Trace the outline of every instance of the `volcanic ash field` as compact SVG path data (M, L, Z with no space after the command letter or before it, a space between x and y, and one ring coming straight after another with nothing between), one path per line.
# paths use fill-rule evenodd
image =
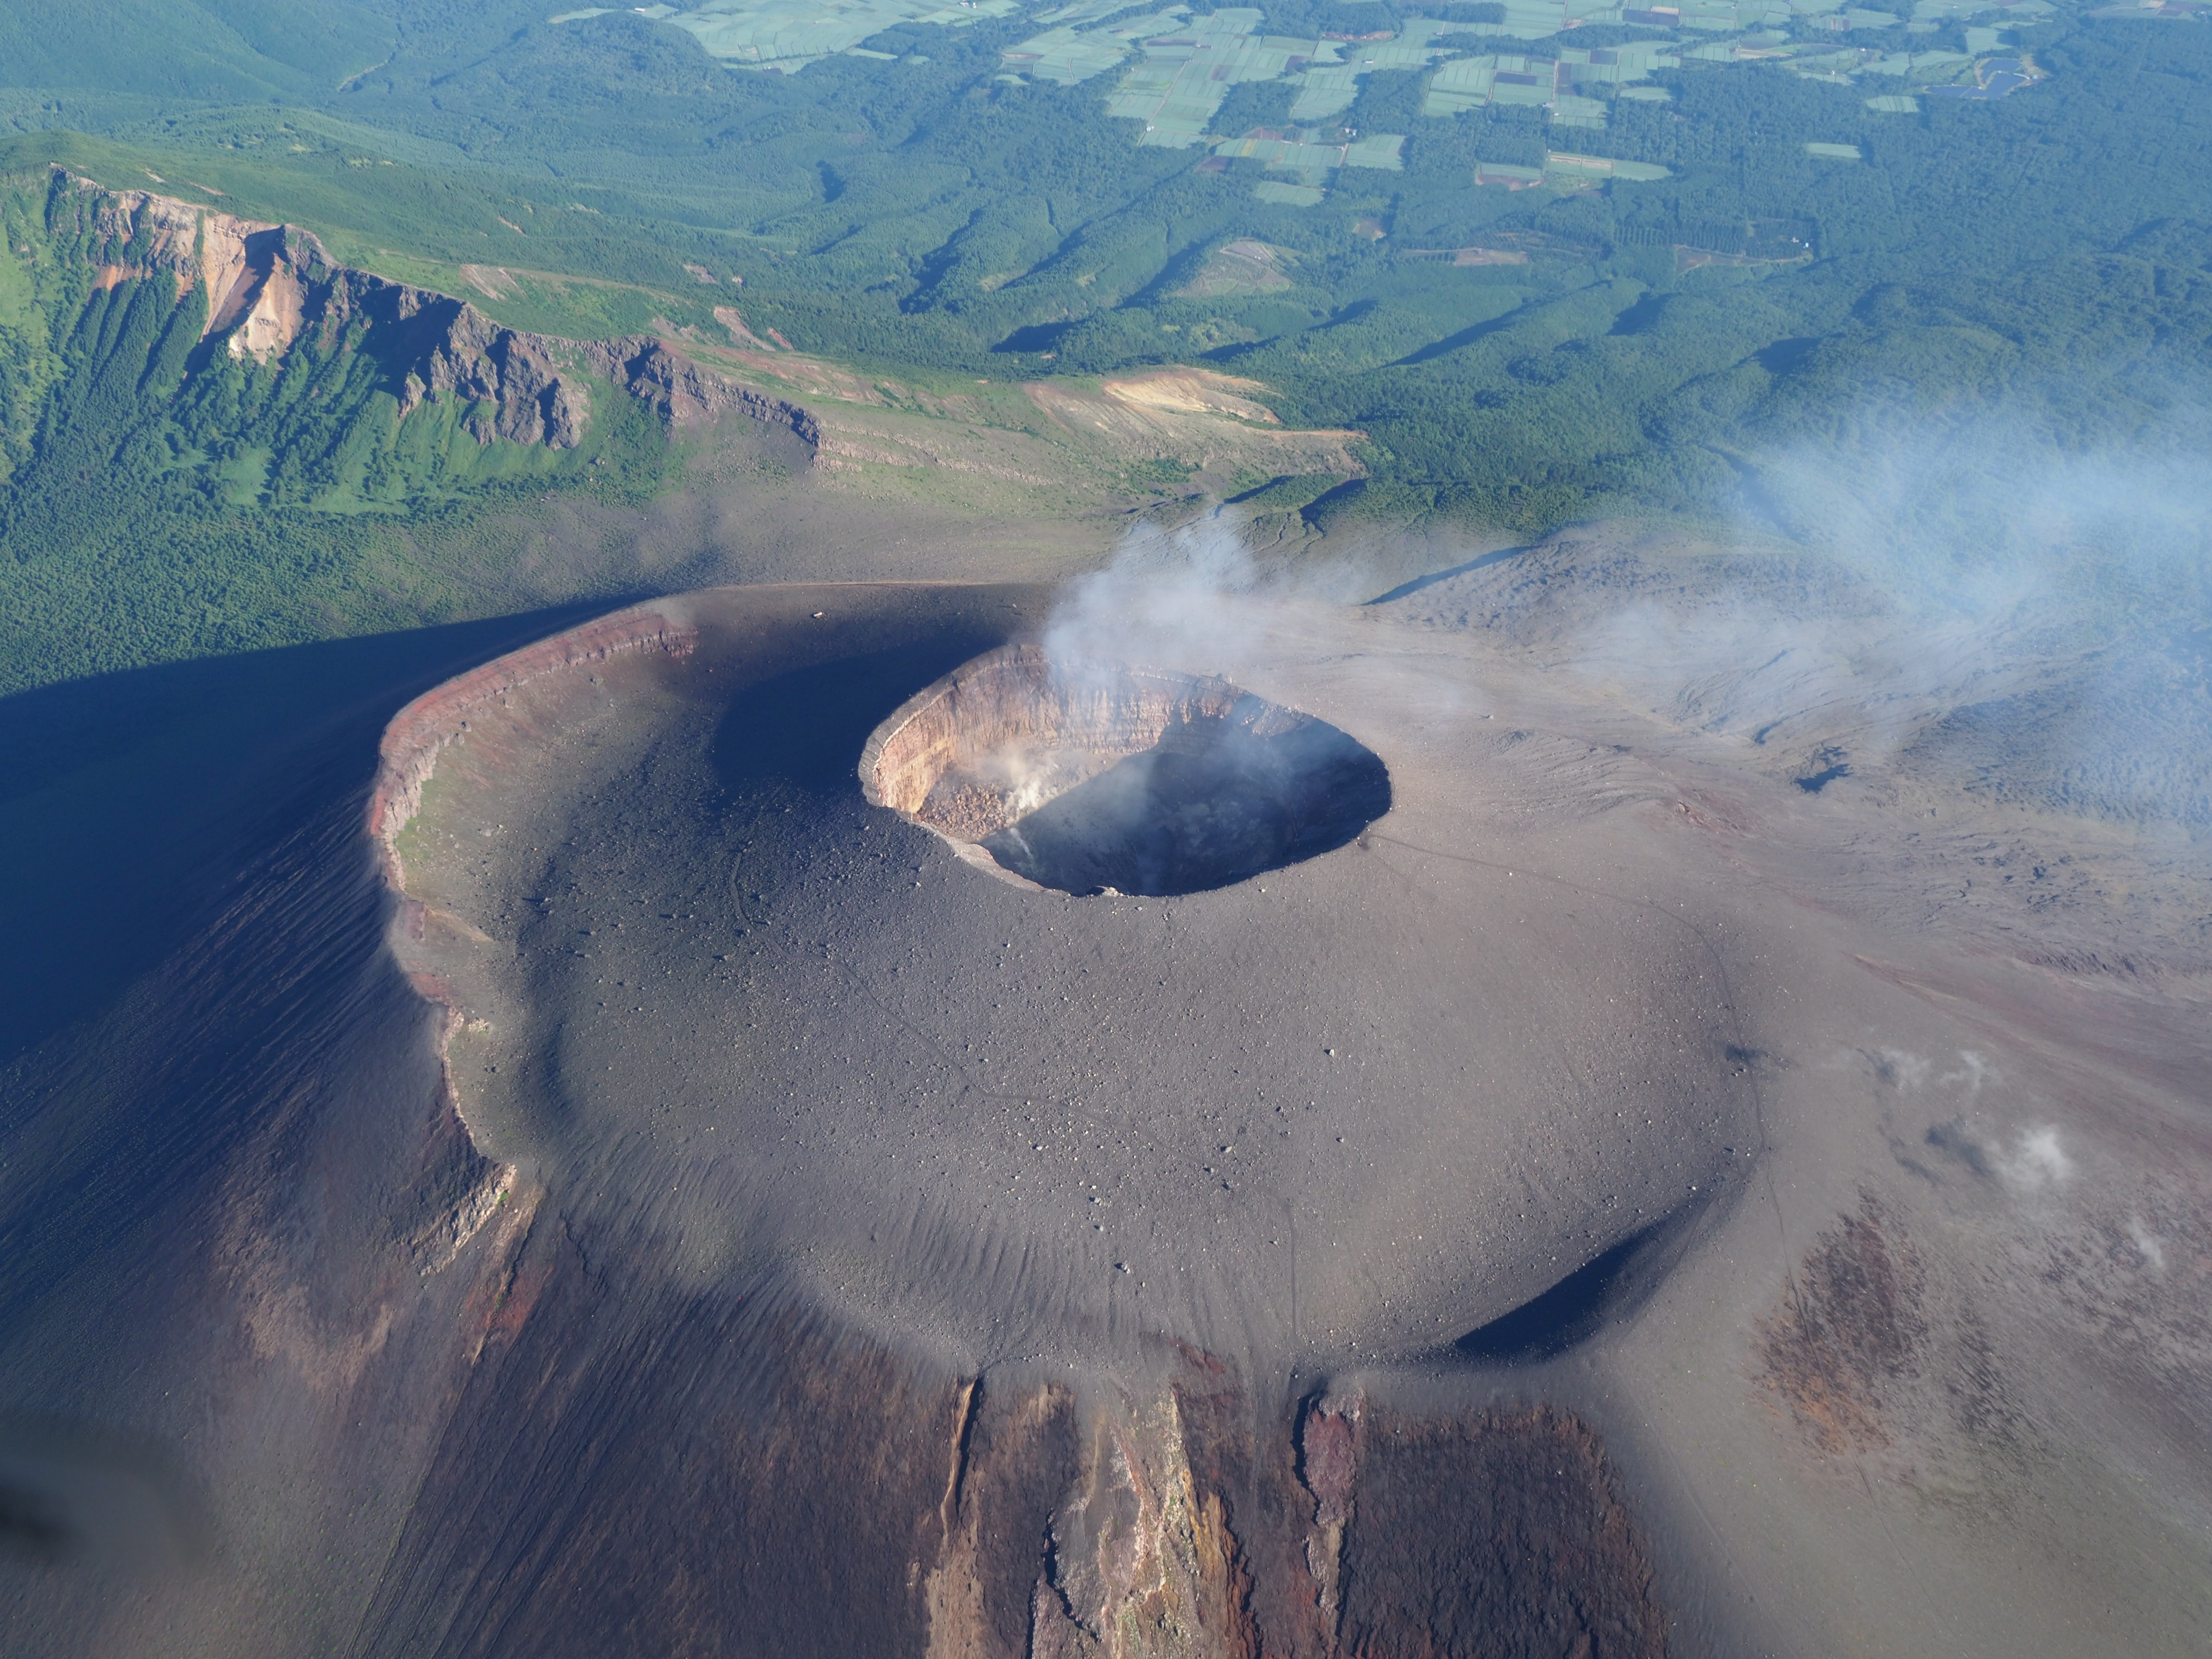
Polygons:
M830 1389L839 1421L943 1421L928 1503L888 1528L879 1639L938 1652L1460 1651L1453 1621L1518 1632L1504 1651L1879 1649L2074 1652L2058 1610L2105 1607L2136 1652L2176 1650L2206 1609L2202 1449L2203 1108L2178 1007L2023 961L2002 907L1929 921L1966 844L1905 828L1907 782L1810 787L1746 749L1451 617L1449 590L1361 608L1247 600L1233 664L1163 636L1143 659L1054 651L1050 593L1033 588L888 586L714 589L624 611L453 682L394 723L377 807L401 963L445 1017L453 1097L483 1168L452 1247L544 1255L549 1226L624 1297L636 1353L709 1323L721 1347L634 1389L719 1389L750 1422ZM798 1477L761 1449L700 1454L756 1506ZM641 1498L609 1485L586 1506L618 1514ZM830 1449L826 1493L858 1474Z

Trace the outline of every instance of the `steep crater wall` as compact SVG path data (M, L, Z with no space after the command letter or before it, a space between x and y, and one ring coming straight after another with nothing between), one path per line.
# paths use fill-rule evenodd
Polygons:
M1219 887L1342 847L1390 809L1389 775L1381 760L1339 728L1214 678L1140 666L1053 659L1036 643L1021 643L982 655L913 697L876 730L861 757L860 775L868 799L937 831L969 861L1040 886L1075 892L1187 893Z

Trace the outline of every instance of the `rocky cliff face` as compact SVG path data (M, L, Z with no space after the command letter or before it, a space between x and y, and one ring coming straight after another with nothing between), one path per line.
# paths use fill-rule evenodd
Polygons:
M1265 1402L1218 1362L1194 1353L1159 1387L1121 1396L1027 1378L939 1380L863 1341L838 1340L788 1315L744 1318L706 1298L673 1305L662 1288L622 1297L611 1263L586 1264L564 1230L539 1220L512 1250L510 1306L495 1317L356 1641L359 1654L595 1656L611 1651L902 1656L927 1659L1486 1659L1498 1655L1665 1659L1673 1620L1657 1593L1648 1540L1599 1437L1577 1417L1537 1407L1411 1417L1359 1401ZM646 1375L580 1333L650 1321L669 1331Z
M481 444L501 440L562 449L576 447L592 416L591 381L603 380L651 404L672 425L685 427L729 411L790 428L811 443L817 434L808 411L702 368L655 339L640 337L582 344L502 326L465 301L337 264L313 234L291 226L263 223L146 191L108 191L92 181L58 173L49 217L74 218L99 251L100 287L164 272L174 278L179 299L204 283L208 299L202 339L218 339L233 356L276 362L306 338L331 347L351 324L365 324L369 347L389 370L403 416L432 399L457 397L474 406L465 425Z
M704 422L726 412L739 412L761 422L789 428L812 447L820 446L821 434L816 417L805 407L769 396L692 362L658 339L647 337L627 337L592 343L584 349L584 362L654 408L673 426L682 428Z
M1057 669L1036 644L1020 644L988 653L918 694L882 724L862 754L860 773L869 799L918 820L955 841L979 841L1119 761L1157 745L1172 726L1230 718L1242 695L1224 682L1119 665L1085 665Z

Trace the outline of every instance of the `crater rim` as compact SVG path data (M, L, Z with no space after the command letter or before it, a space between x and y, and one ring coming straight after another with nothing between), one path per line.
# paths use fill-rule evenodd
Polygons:
M878 726L864 747L858 769L865 799L933 832L963 861L1024 889L1091 896L1174 896L1223 888L1322 854L1352 842L1391 808L1389 769L1364 744L1317 716L1269 700L1221 677L1052 653L1032 640L983 653L915 694Z

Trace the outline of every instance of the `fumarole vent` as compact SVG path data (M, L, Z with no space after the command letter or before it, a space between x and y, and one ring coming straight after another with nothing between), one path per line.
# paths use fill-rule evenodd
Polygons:
M1340 729L1213 678L1123 665L1050 659L1039 646L1008 646L973 660L912 698L878 728L865 748L860 771L867 799L937 831L970 860L1040 886L1079 894L1182 895L1221 887L1341 848L1390 809L1391 781L1381 759Z

